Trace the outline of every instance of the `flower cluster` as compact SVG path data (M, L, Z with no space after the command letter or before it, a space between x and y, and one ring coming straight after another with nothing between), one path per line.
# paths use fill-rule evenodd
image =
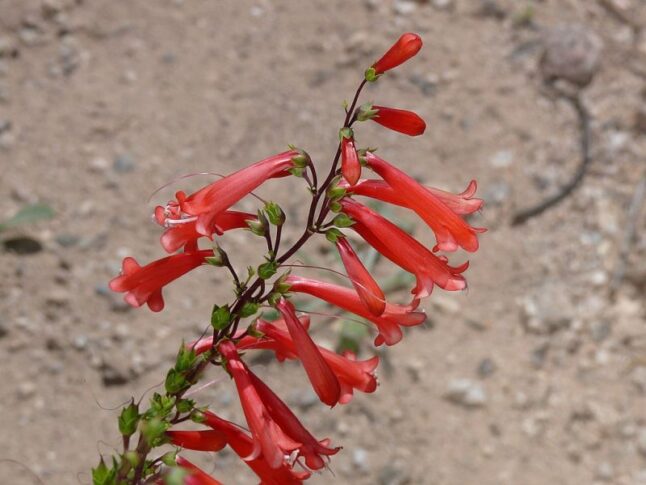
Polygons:
M306 294L364 319L376 329L375 345L394 345L403 338L402 327L421 325L427 317L418 304L437 286L446 291L463 290L467 285L464 275L468 262L453 266L441 252L477 251L479 234L485 229L472 227L465 218L482 207L482 200L474 198L476 183L472 180L464 192L455 194L424 186L370 149L357 148L354 130L356 123L371 120L391 130L411 136L423 134L426 124L416 113L367 103L356 106L362 87L415 55L423 45L419 35L406 33L367 71L346 113L337 152L327 177L319 184L315 164L306 152L294 147L228 175L189 195L179 190L172 201L155 209L153 218L165 228L160 243L170 255L141 267L132 257L123 260L122 273L109 283L113 291L125 293L125 301L136 308L146 303L155 312L163 309L162 288L197 267L207 265L228 269L234 282L234 299L230 303L214 305L211 317L212 333L180 347L175 364L167 373L164 394L155 393L146 412L133 402L124 408L118 422L125 450L108 465L103 461L92 471L95 485L155 483L212 484L220 483L179 454L186 450L217 452L228 445L260 479L262 484L299 484L324 467L341 448L312 435L277 394L251 370L243 354L257 350L272 351L278 361L299 360L319 400L330 407L351 402L354 392L372 393L377 389L378 356L359 361L352 352L338 353L317 344L310 335L310 316L297 311L291 298L295 294ZM289 176L302 177L313 196L303 234L290 248L281 251L281 233L287 217L275 202L265 202L256 214L232 210L235 204L271 179ZM187 392L209 367L221 367L233 379L246 422L244 426L229 421L187 398ZM345 286L286 272L285 263L307 240L320 234L337 249L349 283ZM387 301L383 290L360 259L347 234L348 229L416 280L410 301L395 303ZM243 227L266 241L267 250L262 263L239 276L223 247L224 232ZM436 245L430 250L399 226L365 204L364 197L407 208L419 216L435 235ZM155 448L168 443L177 448L153 460L148 457ZM257 313L264 307L273 307L281 317L272 321ZM181 430L178 425L189 420L201 424L201 430ZM137 446L131 446L131 438L138 433Z

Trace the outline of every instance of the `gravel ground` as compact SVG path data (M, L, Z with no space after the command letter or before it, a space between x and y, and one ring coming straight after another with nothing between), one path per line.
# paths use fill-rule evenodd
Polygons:
M411 140L375 126L361 126L359 139L428 184L459 192L474 177L488 206L472 223L489 227L468 273L470 291L459 294L437 292L425 303L431 325L408 331L403 343L384 352L378 391L330 411L315 403L300 367L253 364L319 436L328 436L345 448L313 483L454 485L646 484L646 212L638 197L646 172L646 10L644 0L495 0L367 1L191 0L0 0L0 214L9 217L29 203L46 203L56 212L53 219L0 232L0 352L5 389L0 395L0 475L7 484L90 484L89 468L119 445L115 408L160 382L181 340L195 338L203 328L213 302L225 297L230 284L225 274L202 269L166 291L167 309L159 314L130 309L106 288L126 254L145 262L161 256L158 227L148 221L151 207L172 195L170 187L146 202L155 189L183 174L207 171L227 172L295 144L306 148L320 165L329 164L343 114L340 102L351 95L365 68L404 31L416 31L426 42L418 57L368 89L366 100L415 110L429 122L426 135ZM590 164L581 186L556 207L522 225L510 225L513 214L557 192L575 172L580 159L579 126L572 105L543 85L548 73L576 81L590 120ZM200 397L225 416L241 415L228 379L204 391ZM228 452L206 465L227 483L255 483L252 475ZM288 207L289 220L298 220L305 190L290 181L284 191L260 190ZM231 233L238 267L253 263L245 232ZM319 338L333 343L339 324L314 320ZM315 244L317 258L332 263L333 256ZM415 235L430 243L429 233L419 225ZM183 188L196 187L202 179L181 181ZM375 353L366 339L363 355ZM240 205L251 210L253 199Z

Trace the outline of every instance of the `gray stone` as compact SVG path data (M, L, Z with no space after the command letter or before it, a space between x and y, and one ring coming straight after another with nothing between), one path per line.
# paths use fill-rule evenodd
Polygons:
M380 471L378 475L378 481L379 485L405 485L410 483L411 479L410 474L402 467L397 466L389 464L383 467Z
M136 166L134 159L130 155L124 154L116 156L113 165L113 169L117 172L122 173L126 173L131 172L135 170Z
M368 452L363 448L358 447L353 450L352 462L355 467L362 471L366 471L369 469L368 458Z
M449 383L444 397L451 402L469 408L476 408L486 405L487 397L484 389L480 384L467 379L452 379Z
M603 44L599 36L587 28L580 25L567 24L557 26L545 32L543 43L544 50L540 60L539 68L543 77L546 81L561 79L569 82L579 87L585 87L590 83L600 67Z
M477 370L478 375L483 378L489 377L495 372L497 367L494 361L490 358L484 358L479 364Z

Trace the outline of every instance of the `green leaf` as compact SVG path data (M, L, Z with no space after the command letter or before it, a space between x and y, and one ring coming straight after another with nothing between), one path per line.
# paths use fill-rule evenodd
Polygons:
M22 224L27 224L36 222L40 220L47 220L52 218L55 214L52 208L46 204L38 203L24 207L20 210L14 216L0 224L0 231Z
M227 326L231 321L231 314L229 309L227 305L220 307L214 305L211 317L211 323L213 327L217 330L221 330Z
M128 406L124 407L119 417L118 422L119 429L120 433L124 436L130 436L134 434L137 428L140 416L139 414L138 407L133 400Z

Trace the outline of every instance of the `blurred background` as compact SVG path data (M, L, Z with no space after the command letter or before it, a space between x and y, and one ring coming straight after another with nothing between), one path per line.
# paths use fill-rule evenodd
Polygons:
M430 185L459 193L473 177L487 205L471 224L489 227L467 273L470 289L460 294L437 291L425 303L429 324L408 331L401 345L381 351L380 389L330 411L317 403L299 366L252 363L315 433L345 448L313 483L384 484L646 484L646 213L644 209L646 136L646 7L644 0L364 0L360 1L198 0L0 0L0 222L0 355L4 385L0 398L0 474L4 483L90 484L89 468L120 445L114 408L160 383L182 339L191 340L204 330L212 303L228 297L230 283L225 273L203 268L165 290L167 309L159 314L129 308L106 287L127 254L144 263L164 255L149 213L179 188L191 190L212 178L180 180L148 200L155 189L184 174L207 171L225 173L285 149L288 142L306 148L324 172L335 150L343 100L351 97L366 68L405 31L419 32L426 44L419 56L368 88L362 99L416 111L429 123L426 135L411 139L364 122L357 130L358 144L379 147L381 155ZM514 214L559 192L580 167L582 130L590 129L589 163L577 189L556 206L522 224L512 225ZM258 192L281 202L297 228L306 194L302 181L280 181ZM235 419L241 416L231 382L224 380L199 394L219 414ZM206 467L227 483L255 483L253 477L232 453L220 453ZM227 234L237 267L258 263L247 232ZM318 340L335 346L343 322L313 318ZM430 233L405 212L393 216L430 245ZM324 243L311 245L307 257L331 265L335 258ZM544 83L557 78L569 80L569 98ZM375 353L368 335L359 342L362 358ZM394 268L380 263L377 273L387 279ZM581 101L586 116L577 115L572 98ZM256 207L252 198L240 204L246 210ZM406 301L401 291L390 299Z

